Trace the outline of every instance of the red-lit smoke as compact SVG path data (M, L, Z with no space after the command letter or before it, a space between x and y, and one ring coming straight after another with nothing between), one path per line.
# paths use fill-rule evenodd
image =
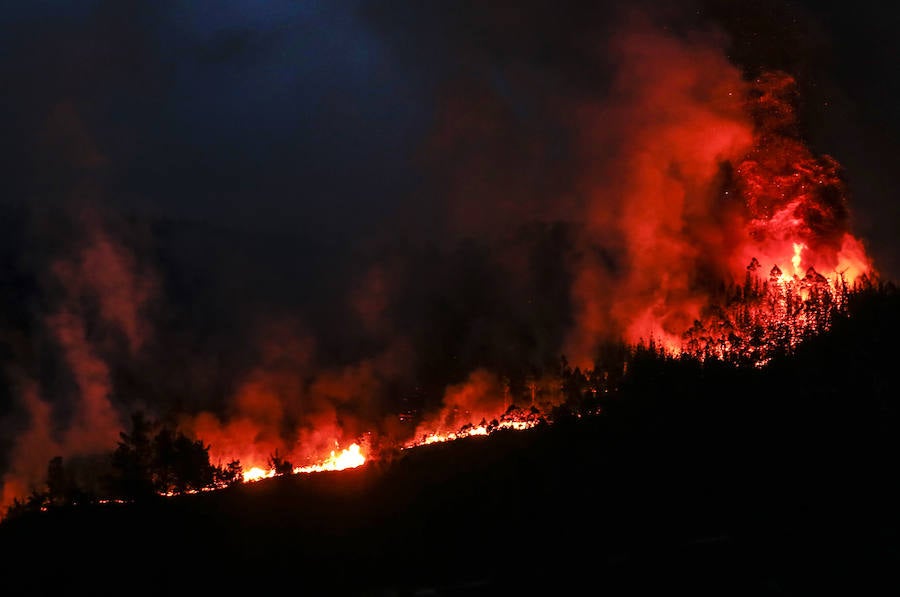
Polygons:
M786 73L772 72L758 76L750 86L747 107L755 126L755 146L735 165L734 190L743 203L745 220L740 241L730 245L732 271L739 271L739 265L748 263L748 256L757 258L764 267L779 266L792 275L803 276L809 265L825 276L843 275L849 285L862 276L875 274L874 267L861 241L851 234L848 192L840 165L828 155L815 156L799 137L796 109L798 91L796 81Z
M597 341L613 333L632 343L652 337L677 346L682 332L698 318L705 301L704 289L698 286L697 275L726 276L722 253L735 235L718 195L723 164L740 159L753 145L753 131L745 110L746 85L739 71L708 38L688 42L646 28L615 37L611 46L619 65L608 101L600 106L588 106L583 113L583 142L589 158L600 148L613 154L595 163L586 162L584 229L585 257L576 262L572 296L577 317L565 351L574 362L590 366ZM590 255L611 246L618 261L612 272L595 261Z
M804 144L797 128L795 80L783 73L765 73L748 82L714 44L680 40L663 33L644 30L617 37L613 45L621 64L608 103L584 110L584 138L589 156L598 144L615 157L600 159L586 177L585 252L575 263L572 296L577 318L565 350L577 364L591 365L597 341L612 333L631 343L654 341L673 352L683 349L684 333L707 315L717 284L740 284L752 259L757 259L767 273L773 265L802 278L810 265L837 285L841 274L849 285L862 275L875 273L861 241L851 234L846 190L838 164L828 156L815 156ZM592 256L609 249L616 255L615 267L607 267Z
M321 355L323 340L290 320L259 327L250 352L220 408L199 406L177 413L180 428L209 446L214 465L240 460L244 468L265 467L275 454L298 466L314 464L333 450L384 438L395 445L501 418L512 403L511 383L494 364L524 360L520 346L536 364L545 353L564 354L572 365L592 368L599 345L609 340L655 340L671 350L682 350L689 329L713 329L725 319L709 320L721 286L743 283L750 263L763 279L775 265L786 275L773 278L773 286L810 277L806 290L818 284L815 271L831 284L875 273L862 241L852 234L847 192L837 161L814 153L804 144L796 116L796 83L786 73L764 73L749 79L729 61L715 35L682 36L635 21L596 49L596 60L613 65L609 85L552 89L530 104L514 93L500 94L488 84L467 85L446 96L425 154L445 208L450 239L474 238L493 251L488 265L503 271L470 277L458 275L452 259L398 259L399 264L376 262L364 270L345 303L362 348L330 360ZM143 350L152 331L143 311L159 292L154 277L138 267L134 254L100 225L88 224L85 242L70 256L56 258L49 268L58 295L41 319L77 391L69 413L59 417L37 381L20 375L18 396L29 422L14 442L3 484L2 507L41 483L50 457L109 452L128 419L113 403L112 351L130 359ZM399 396L392 394L395 380L408 378L426 350L472 360L442 384L443 391L410 426L398 421ZM527 253L532 237L527 226L534 222L566 224L557 253ZM548 407L561 398L557 378L537 366L524 394ZM544 322L563 330L525 329L532 337L511 349L520 327ZM558 80L526 69L505 73L515 83L519 74L530 83ZM415 299L432 300L434 305L397 317ZM562 279L566 288L548 300L541 292ZM521 315L511 326L492 325L496 319ZM421 264L437 263L438 271L419 276ZM439 335L430 326L452 316ZM187 361L183 376L196 375ZM465 341L444 345L460 335Z
M299 467L317 464L334 449L346 449L351 443L363 443L364 448L369 447L371 433L392 433L383 403L385 386L399 375L410 354L400 342L377 355L341 366L323 366L317 359L315 342L307 334L291 325L265 326L268 331L260 340L258 363L239 384L229 400L224 413L207 411L183 415L179 422L182 429L209 444L211 461L217 465L239 460L245 470L255 467L268 469L270 457L277 456Z
M117 408L112 399L114 390L111 378L112 355L127 359L135 357L142 346L148 332L142 312L156 292L156 281L152 274L140 271L131 252L107 233L93 212L84 212L84 239L76 246L71 256L59 257L51 263L52 284L58 288L58 299L53 309L42 318L51 344L59 352L63 364L74 385L74 394L69 400L43 395L38 380L22 379L20 396L27 420L26 428L18 435L13 446L10 465L3 478L2 507L6 507L16 498L21 499L42 485L50 458L57 456L68 458L101 454L114 448L128 416Z

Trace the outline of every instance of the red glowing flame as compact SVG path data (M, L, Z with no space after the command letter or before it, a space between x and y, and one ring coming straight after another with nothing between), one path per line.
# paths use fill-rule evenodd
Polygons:
M293 467L290 473L297 474L343 470L361 466L366 462L366 458L361 451L361 447L354 442L347 448L340 451L331 451L330 456L320 462L312 465ZM273 477L280 474L275 468L262 468L258 466L254 466L243 472L243 481L251 482Z
M455 440L473 436L484 436L502 430L523 430L535 427L549 418L543 412L549 410L550 404L533 402L531 408L523 409L510 403L506 397L500 380L486 370L475 370L464 383L451 386L446 391L442 409L433 415L425 418L419 424L413 436L405 445L406 449L418 446ZM549 392L551 403L559 401L558 392Z
M621 339L633 345L650 342L671 353L707 351L696 342L742 351L751 344L768 345L780 334L773 319L788 318L791 326L810 333L832 317L813 317L805 301L809 296L808 268L826 280L830 289L816 283L818 309L834 314L848 289L877 275L862 241L852 234L846 186L837 160L813 154L803 141L796 115L797 84L785 73L765 73L750 81L713 44L689 43L653 29L639 27L614 38L611 49L621 60L608 101L583 107L579 122L584 148L584 234L571 267L574 276L571 292L575 322L562 352L583 369L592 368L603 341ZM774 265L783 273L782 290L770 287L768 273ZM779 316L766 302L788 302ZM769 297L770 292L784 292L785 298ZM754 262L760 264L748 272L747 265ZM795 295L806 296L797 305Z
M593 368L600 343L613 336L633 345L650 339L667 352L764 364L778 351L794 348L807 337L827 330L853 287L873 281L878 275L862 241L851 233L846 183L836 159L814 155L800 137L795 108L796 81L784 73L766 73L748 83L719 50L656 33L623 34L614 47L625 65L614 82L611 102L578 115L588 152L602 155L586 167L583 204L563 202L573 212L564 215L582 226L571 266L574 327L561 352L584 369ZM323 369L315 362L315 342L276 330L267 338L259 366L238 386L226 416L197 412L179 422L186 433L209 444L212 463L241 462L245 482L281 475L345 470L379 457L377 450L363 441L386 379L410 359L403 347L336 369ZM132 255L99 231L76 259L61 260L52 268L66 300L45 319L78 388L79 401L66 434L53 434L52 406L39 395L38 384L24 383L23 399L33 425L15 441L10 469L3 480L0 505L6 505L36 484L49 457L101 451L114 442L121 422L110 400L112 379L102 348L88 331L84 304L95 303L102 323L122 339L125 352L138 353L149 330L140 312L157 290L154 280L138 275ZM397 442L406 448L540 425L562 400L558 378L534 379L529 408L514 407L499 376L480 368L445 390L441 407L425 415ZM363 327L371 333L389 333L390 270L375 267L352 304ZM514 193L477 192L464 183L466 213ZM479 181L490 181L478 156L472 159ZM286 454L280 466L272 466L272 455ZM471 152L470 138L465 137L465 156Z
M678 348L701 357L744 357L762 365L774 350L793 349L805 338L828 329L834 315L844 309L849 289L872 282L878 276L862 242L850 233L847 191L838 162L828 156L814 156L799 138L793 102L797 83L784 73L769 73L754 80L747 105L756 126L754 147L735 166L732 179L723 192L725 202L736 211L738 241L733 244L729 260L731 272L745 272L742 285L738 276L732 276L729 288L710 299L693 326L686 331Z
M829 156L814 156L799 138L793 102L796 94L796 81L784 73L771 73L758 78L751 90L750 109L755 118L757 130L754 148L735 168L734 190L745 206L746 221L743 238L734 251L735 264L742 266L754 257L762 264L778 265L783 271L791 264L788 276L804 276L804 267L813 266L833 282L840 276L851 286L861 277L874 275L873 265L860 240L850 234L846 187L839 163Z

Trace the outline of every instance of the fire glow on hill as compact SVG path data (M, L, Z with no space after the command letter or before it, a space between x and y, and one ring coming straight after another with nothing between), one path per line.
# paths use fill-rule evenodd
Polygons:
M777 352L792 349L810 335L828 330L853 288L874 281L877 274L861 240L852 235L846 185L836 159L814 154L803 141L797 118L797 83L788 73L766 72L747 80L718 48L639 28L614 37L610 52L618 61L609 96L560 100L559 112L574 115L576 178L564 199L532 181L541 163L509 164L507 155L478 156L464 123L480 134L502 118L476 118L480 97L444 116L452 133L461 136L463 170L447 176L451 211L462 213L459 227L473 237L495 222L526 225L536 212L567 224L570 245L555 266L565 273L566 299L549 303L566 313L565 330L553 335L551 350L587 372L602 364L599 349L612 339L633 346L650 342L666 352L763 366ZM543 370L524 382L529 394L510 397L507 374L481 363L441 380L442 396L410 413L389 399L394 378L408 377L418 349L407 330L384 314L392 298L389 269L375 264L355 305L362 327L381 333L375 353L353 362L323 365L315 360L315 339L279 323L264 332L260 359L235 377L215 410L196 403L176 414L178 429L208 445L211 463L240 462L247 482L280 474L341 470L360 465L391 450L539 425L564 398L557 372ZM16 392L29 423L10 444L0 503L3 508L41 484L51 457L84 458L114 447L126 418L112 398L118 376L112 363L125 360L138 371L154 331L144 309L162 294L161 284L115 236L89 223L84 246L51 264L52 298L36 327L45 329L76 396L63 417L54 416L54 402L45 397L55 388L23 366ZM502 254L509 280L525 269L521 255ZM454 136L444 132L436 146L454 151ZM181 386L208 388L188 372ZM272 467L271 455L281 453L289 467ZM489 312L497 318L517 306L504 304ZM173 357L151 361L189 370ZM522 203L505 202L506 193L523 195ZM444 168L457 168L456 160L442 159ZM531 299L512 291L513 300Z
M632 326L632 342L656 341L661 349L672 354L687 354L701 359L717 358L763 366L776 351L794 349L803 339L829 329L832 318L845 308L848 294L857 286L874 281L877 275L861 241L850 233L847 192L838 162L827 156L814 156L800 139L795 110L796 82L786 73L765 73L748 85L745 107L753 128L730 133L741 139L742 157L726 164L720 175L718 203L722 225L729 234L717 239L731 269L728 275L690 278L695 272L672 272L672 278L661 280L661 290L682 274L689 283L692 298L681 304L653 304ZM419 424L405 448L490 433L502 429L526 430L549 418L539 408L507 410L508 403L480 409L470 407L486 394L500 395L503 391L490 374L480 371L471 376L468 383L448 390L441 413ZM293 470L299 472L339 469L364 463L356 443L350 449L329 457L323 464ZM694 313L693 323L677 333L670 316L682 308ZM253 467L247 479L273 476L274 471Z
M329 457L320 463L302 467L292 467L291 474L297 474L330 471L335 471L358 467L365 463L365 457L361 452L360 446L355 443L337 453L333 450ZM273 468L265 469L254 466L242 474L245 482L255 481L275 476L278 472Z
M806 336L827 330L834 314L843 310L848 292L856 286L875 280L876 272L861 242L848 231L847 191L837 162L828 156L814 157L799 139L795 112L796 82L785 73L768 73L756 79L750 90L749 107L755 125L754 142L749 152L735 165L722 192L724 203L735 201L743 218L743 227L733 250L733 272L739 272L739 264L747 264L743 282L712 293L712 298L693 325L682 334L676 349L701 357L729 358L729 352L763 365L773 350L794 347Z

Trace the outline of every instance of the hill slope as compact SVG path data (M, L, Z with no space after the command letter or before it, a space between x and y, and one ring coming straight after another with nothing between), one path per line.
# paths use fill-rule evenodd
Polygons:
M604 401L601 415L566 419L528 431L511 431L407 450L392 462L373 462L354 470L280 477L219 491L137 505L113 505L71 508L6 521L0 528L2 583L14 594L60 594L84 590L97 594L205 594L217 591L287 590L315 595L465 595L534 592L637 595L659 590L704 595L817 595L829 589L868 595L897 594L900 553L897 480L898 432L894 379L900 309L895 291L861 296L849 319L836 322L833 332L804 344L799 352L760 370L649 357L635 362L620 393Z

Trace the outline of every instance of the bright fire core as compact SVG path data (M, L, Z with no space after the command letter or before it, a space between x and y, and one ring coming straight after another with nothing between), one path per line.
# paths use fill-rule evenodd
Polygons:
M313 465L292 468L292 473L296 474L329 471L337 471L361 466L366 460L359 445L355 443L339 452L332 451L329 457L321 462ZM243 473L243 478L246 483L276 476L277 472L275 468L266 469L254 466Z

